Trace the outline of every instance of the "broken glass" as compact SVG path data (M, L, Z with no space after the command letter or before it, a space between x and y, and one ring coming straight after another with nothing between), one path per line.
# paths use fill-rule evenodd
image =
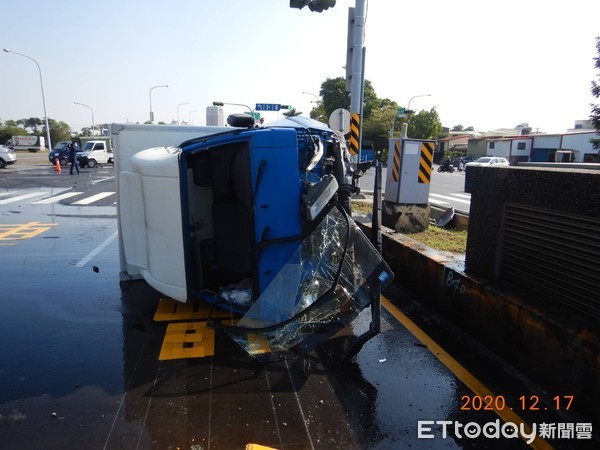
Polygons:
M259 359L267 360L285 358L297 354L304 354L323 342L353 320L393 278L393 274L369 240L340 207L333 207L311 234L304 238L286 264L253 305L240 320L236 327L227 329L227 333L250 354Z

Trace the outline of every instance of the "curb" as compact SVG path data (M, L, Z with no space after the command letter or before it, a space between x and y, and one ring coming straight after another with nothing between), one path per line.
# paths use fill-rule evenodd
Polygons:
M388 228L382 226L383 257L395 274L397 281L415 291L419 301L433 308L461 329L491 349L532 378L540 380L551 393L550 397L561 394L574 395L578 404L583 406L595 420L600 420L600 412L596 407L600 402L600 331L597 326L583 318L567 313L559 307L552 309L540 305L535 300L508 286L500 286L488 280L477 279L465 273L463 260L451 254L439 252ZM357 223L368 237L371 232L370 224Z

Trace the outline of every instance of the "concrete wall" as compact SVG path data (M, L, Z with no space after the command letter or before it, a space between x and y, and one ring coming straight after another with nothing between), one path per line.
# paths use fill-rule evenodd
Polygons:
M591 170L585 170L515 167L467 167L464 190L471 193L471 202L465 267L467 272L477 276L493 279L497 275L498 241L501 235L502 214L504 203L511 202L586 216L600 217L600 194L598 190L600 183L600 172Z

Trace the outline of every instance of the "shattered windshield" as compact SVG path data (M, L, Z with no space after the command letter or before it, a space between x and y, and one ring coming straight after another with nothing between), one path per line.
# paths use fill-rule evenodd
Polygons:
M300 244L283 268L239 322L236 329L227 330L233 339L249 353L259 359L277 359L289 357L291 352L301 354L311 350L352 321L393 278L392 273L368 239L351 219L341 209L333 208L313 231Z

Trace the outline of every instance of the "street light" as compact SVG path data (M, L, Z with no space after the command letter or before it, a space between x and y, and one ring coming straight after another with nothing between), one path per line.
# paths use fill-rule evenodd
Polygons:
M193 110L189 112L188 119L188 125L191 125L191 114L195 112L199 112L197 110Z
M185 102L187 103L181 103L177 105L177 123L179 126L180 122L179 107L185 105L189 105L189 103Z
M150 104L150 122L154 122L154 115L152 109L152 91L157 88L166 88L169 86L167 85L161 85L157 86L153 86L150 90L149 92Z
M3 48L4 52L9 53L13 53L31 60L36 64L39 72L41 89L42 95L44 114L45 118L46 136L48 149L51 150L52 148L49 125L48 120L48 116L46 111L46 107L44 91L42 75L41 67L35 59L31 57L11 50L7 48Z
M410 106L413 99L420 97L427 97L432 95L430 94L420 94L422 95L418 95L411 97L411 99L409 101L407 110L410 111ZM410 120L410 112L408 115L407 123L406 121L407 127L407 131Z
M248 108L248 109L253 117L254 114L254 110L252 110L249 106L244 104L234 103L223 102L213 101L213 106L221 106L227 105L242 106Z
M92 135L95 135L94 128L94 113L93 109L89 106L78 102L74 102L74 104L86 107L89 109L90 109L92 116L92 125L91 129Z
M314 97L315 97L316 100L314 101L310 101L313 103L317 103L317 105L320 101L319 102L319 97L315 94L307 92L304 92L303 90L302 94L305 94L310 95Z

